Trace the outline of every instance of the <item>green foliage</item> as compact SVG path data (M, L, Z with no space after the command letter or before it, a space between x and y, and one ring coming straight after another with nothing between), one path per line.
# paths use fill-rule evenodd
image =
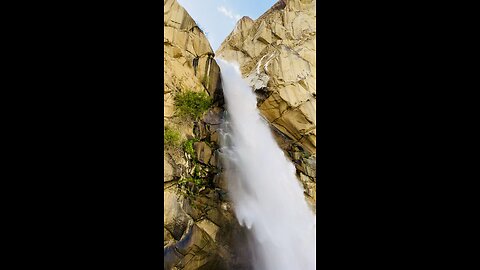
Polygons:
M188 117L189 118L198 119L209 109L212 104L212 100L207 94L203 92L186 91L178 93L175 97L175 105L178 110L179 115Z
M186 195L194 197L195 196L199 194L202 190L206 189L207 183L208 185L207 181L201 178L196 178L188 177L190 178L180 179L178 182L178 186Z
M164 144L170 146L179 146L180 144L181 137L179 131L176 130L169 126L164 126Z
M195 139L190 139L186 141L185 141L183 145L183 147L184 151L190 155L191 157L195 157L195 153L193 148L193 144L199 140Z

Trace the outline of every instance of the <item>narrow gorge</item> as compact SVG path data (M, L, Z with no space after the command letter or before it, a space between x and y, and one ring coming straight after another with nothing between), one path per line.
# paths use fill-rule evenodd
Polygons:
M256 20L244 17L238 21L234 29L217 51L213 51L204 33L183 7L175 0L164 0L164 237L164 269L315 269L316 136L315 19L315 0L281 0ZM238 70L220 59L238 64Z

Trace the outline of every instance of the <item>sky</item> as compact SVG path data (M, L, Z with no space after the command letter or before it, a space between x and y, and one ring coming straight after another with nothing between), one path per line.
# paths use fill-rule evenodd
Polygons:
M256 19L265 12L279 0L177 0L187 11L205 33L214 51L217 50L222 42L233 29L237 21L244 16L248 16L254 20Z

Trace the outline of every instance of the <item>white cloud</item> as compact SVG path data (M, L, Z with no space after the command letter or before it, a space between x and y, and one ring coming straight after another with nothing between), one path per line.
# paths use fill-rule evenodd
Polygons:
M235 14L230 10L229 10L223 6L219 6L221 7L217 7L217 10L227 17L233 20L234 20L234 22L238 21L243 16L236 14Z

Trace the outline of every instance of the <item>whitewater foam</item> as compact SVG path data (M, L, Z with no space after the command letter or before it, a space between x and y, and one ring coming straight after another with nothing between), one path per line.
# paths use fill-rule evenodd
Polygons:
M224 164L229 194L233 203L234 212L240 224L248 228L255 243L251 246L255 255L254 266L256 270L315 270L315 250L316 224L315 215L306 203L302 187L295 174L295 167L287 158L276 142L267 123L261 116L256 106L257 102L255 94L241 75L238 65L227 62L221 59L216 59L220 67L227 114L222 140L222 159Z

